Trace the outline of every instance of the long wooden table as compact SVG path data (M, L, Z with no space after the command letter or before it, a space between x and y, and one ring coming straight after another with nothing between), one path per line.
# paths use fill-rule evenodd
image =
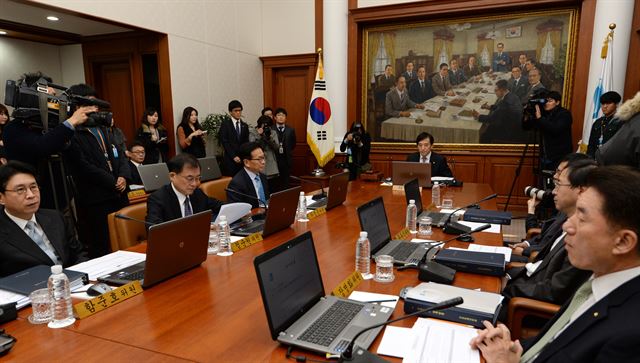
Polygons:
M43 325L31 325L27 321L31 308L20 310L18 319L2 326L19 340L6 359L13 361L93 361L108 359L115 361L154 361L285 362L286 348L271 339L253 265L254 257L308 230L312 230L325 288L327 294L354 270L355 243L360 228L356 212L357 206L379 195L383 196L392 234L399 232L404 226L405 198L403 192L374 183L350 182L348 198L344 204L306 223L299 223L229 257L210 256L201 266L146 290L142 294L61 330L52 330ZM416 270L395 271L396 280L386 285L369 280L358 286L359 290L397 295L402 287L420 284ZM499 292L500 279L493 277L457 272L454 284L465 288L479 288L484 291ZM467 205L493 192L488 185L467 183L463 188L448 188L453 195L455 206ZM500 234L476 233L476 243L499 245L502 240ZM403 302L399 301L393 317L403 316ZM416 319L408 319L393 325L411 327ZM495 200L482 203L483 209L495 209ZM435 229L433 239L442 239L447 236ZM422 195L424 202L430 200L430 190L425 190ZM374 352L380 342L381 334L370 349ZM454 242L450 245L465 246L463 242ZM309 352L297 353L312 356Z

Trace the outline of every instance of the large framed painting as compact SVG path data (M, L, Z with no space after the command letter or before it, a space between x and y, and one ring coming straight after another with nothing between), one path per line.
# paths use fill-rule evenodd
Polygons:
M454 18L438 21L370 25L363 29L362 65L362 117L374 142L413 142L419 133L425 131L434 135L436 142L466 147L470 144L522 144L535 141L533 131L522 128L522 119L532 108L533 102L544 102L544 94L541 89L560 92L563 96L562 105L569 109L577 39L578 9L570 8L547 11L520 12L479 17ZM488 115L496 103L504 100L496 94L497 84L502 80L506 81L509 92L515 94L520 101L521 108L502 118L500 125L493 125L480 115Z

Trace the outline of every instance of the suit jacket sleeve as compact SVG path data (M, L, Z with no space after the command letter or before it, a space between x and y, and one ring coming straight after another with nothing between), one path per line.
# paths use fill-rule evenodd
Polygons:
M161 223L165 221L163 203L160 194L160 190L149 195L147 202L147 213L145 221L151 224Z
M444 88L445 86L439 74L436 74L432 79L432 86L433 90L436 95L441 95L441 96L445 94L445 90Z
M396 92L392 90L388 92L387 93L385 99L385 113L387 116L394 117L398 117L400 116L400 112L399 110L395 110L393 106L393 102L392 97L393 97L392 92Z
M222 122L220 129L220 141L224 149L225 154L227 154L232 159L236 156L238 147L237 137L237 133L233 127L233 121L226 120Z
M73 136L74 131L62 123L44 134L30 130L19 120L14 120L7 125L4 129L2 135L8 153L15 155L27 154L28 155L33 155L38 158L44 158L61 151L65 148Z
M549 115L545 115L543 114L541 118L536 121L540 126L541 129L551 132L555 133L559 133L571 128L572 118L571 113L566 110L562 109L557 112L556 117L549 117Z

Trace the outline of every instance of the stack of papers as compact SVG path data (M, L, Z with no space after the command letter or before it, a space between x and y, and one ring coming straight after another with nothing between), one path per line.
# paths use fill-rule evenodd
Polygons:
M8 304L13 302L17 303L17 309L20 309L30 304L29 297L24 295L0 289L0 305Z
M468 250L472 251L488 253L501 253L505 255L505 261L510 261L511 257L512 249L508 247L489 246L483 245L474 244L470 244L468 248Z
M70 267L67 269L87 273L89 276L89 280L96 281L98 278L110 273L130 266L146 260L146 254L121 250L109 254L98 258L96 258Z

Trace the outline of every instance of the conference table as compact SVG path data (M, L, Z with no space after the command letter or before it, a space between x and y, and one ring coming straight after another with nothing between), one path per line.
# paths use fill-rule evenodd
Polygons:
M71 327L55 330L42 325L31 325L27 320L32 308L20 310L18 319L1 327L18 339L12 351L3 360L19 362L49 361L82 362L98 361L211 362L285 362L286 347L271 339L253 264L255 257L306 231L312 231L325 289L328 294L355 270L355 244L360 229L356 209L359 205L378 196L383 196L392 236L403 229L406 203L403 191L373 183L355 181L350 183L348 197L344 204L303 223L296 224L228 257L210 256L202 265L146 290L141 294L89 317L76 321ZM378 283L372 280L363 281L356 290L397 295L403 287L419 285L416 270L395 271L396 279L391 283ZM463 187L447 188L453 196L455 207L470 204L493 192L487 184L465 183ZM454 282L456 286L492 292L500 292L500 278L457 272ZM480 232L474 235L477 243L499 246L502 242L501 234ZM403 316L403 302L399 301L392 318ZM392 325L410 327L416 322L414 317ZM496 209L495 199L480 204L483 209ZM435 229L432 238L438 240L450 237ZM296 350L296 354L324 359L310 352ZM422 192L423 201L430 201L430 190L426 189ZM448 246L466 247L467 243L453 241ZM375 351L381 339L381 333L370 349ZM146 247L143 243L132 249L143 252Z

